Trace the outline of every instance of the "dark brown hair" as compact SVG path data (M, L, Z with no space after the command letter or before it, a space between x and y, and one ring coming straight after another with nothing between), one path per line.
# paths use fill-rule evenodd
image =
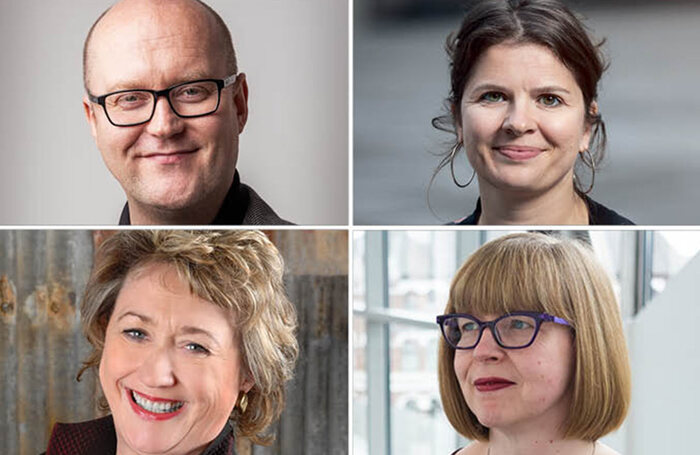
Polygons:
M607 66L600 49L604 41L594 44L580 19L558 0L475 0L468 3L463 22L459 30L450 34L446 42L446 49L450 62L450 93L445 103L447 113L432 120L432 125L437 129L454 133L454 126L461 121L459 108L465 86L481 56L491 46L507 42L517 44L536 44L547 48L571 71L583 94L587 122L593 127L589 151L595 165L603 159L606 140L605 126L600 114L591 110L591 105L598 97L598 83ZM451 161L449 150L436 169L435 174Z

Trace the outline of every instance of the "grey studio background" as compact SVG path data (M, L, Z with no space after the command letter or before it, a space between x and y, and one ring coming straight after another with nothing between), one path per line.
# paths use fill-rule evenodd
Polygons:
M282 217L299 224L347 224L348 212L348 0L206 0L222 17L230 28L238 56L240 71L245 72L250 89L248 122L241 136L238 166L242 181L251 185ZM33 0L21 1L3 0L0 4L0 51L3 55L0 73L4 101L0 116L0 224L116 224L125 199L122 189L106 168L89 130L82 108L82 45L90 26L113 1L109 0Z
M566 3L588 19L585 23L597 38L608 38L604 50L612 64L601 80L599 103L608 131L607 155L597 176L591 197L643 225L700 224L700 211L693 208L700 198L700 92L696 89L700 74L700 52L696 49L700 38L700 5L690 1L639 2L627 1L578 1ZM354 0L354 223L361 225L399 225L440 224L466 216L474 209L478 193L477 184L461 191L452 182L448 167L439 174L430 193L432 207L438 216L431 213L426 202L428 182L439 160L432 153L445 151L451 136L433 129L429 121L440 113L449 87L448 61L444 49L445 37L461 23L462 15L455 0L426 1L418 0ZM463 153L456 160L464 172L458 174L463 182L469 176Z

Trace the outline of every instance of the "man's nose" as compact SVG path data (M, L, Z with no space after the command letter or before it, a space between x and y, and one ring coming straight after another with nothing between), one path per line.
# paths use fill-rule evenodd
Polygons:
M154 347L150 353L143 359L138 371L138 376L142 383L147 386L153 388L174 386L176 382L176 376L170 350L166 347Z
M184 120L174 112L168 100L165 96L161 96L156 99L155 109L151 119L146 128L149 134L161 138L166 138L182 132L184 128Z

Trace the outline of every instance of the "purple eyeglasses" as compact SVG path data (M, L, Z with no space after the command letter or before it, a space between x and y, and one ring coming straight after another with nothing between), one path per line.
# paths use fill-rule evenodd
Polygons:
M528 347L533 343L543 322L552 322L573 328L569 322L561 318L546 313L530 312L513 312L502 316L491 321L482 321L470 314L449 314L437 316L436 320L448 345L455 349L472 349L476 347L482 336L484 329L488 327L491 331L494 338L499 346L506 349L520 349Z

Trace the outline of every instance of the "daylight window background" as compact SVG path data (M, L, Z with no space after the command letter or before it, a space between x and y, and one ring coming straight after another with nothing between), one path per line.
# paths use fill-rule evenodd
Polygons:
M486 242L512 231L401 231L356 231L353 244L353 298L354 318L353 341L353 439L354 453L359 455L420 454L446 455L468 443L451 426L444 415L439 396L437 377L437 345L440 334L434 317L444 311L452 276L469 255ZM621 430L602 438L604 442L622 453L642 453L644 436L646 419L635 417L646 409L653 410L656 403L645 398L646 378L653 378L643 357L636 355L635 339L641 350L647 323L643 319L635 321L640 312L652 313L657 300L662 301L665 290L673 280L700 251L700 232L666 231L565 231L558 234L588 241L611 278L621 309L629 343L635 387L631 412ZM693 264L700 274L700 263L696 260ZM689 292L679 284L680 292ZM688 277L686 282L698 281Z

